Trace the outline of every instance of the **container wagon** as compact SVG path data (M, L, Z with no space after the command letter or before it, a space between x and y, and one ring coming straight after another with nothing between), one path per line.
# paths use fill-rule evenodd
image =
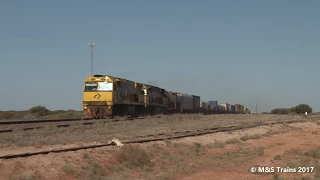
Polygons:
M169 113L193 113L197 112L197 114L200 110L200 97L198 96L175 92L167 92L168 98L170 103L169 108Z

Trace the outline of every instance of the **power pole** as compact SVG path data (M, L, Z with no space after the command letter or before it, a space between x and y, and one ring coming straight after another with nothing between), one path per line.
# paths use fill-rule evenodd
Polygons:
M255 106L256 116L257 114L257 104L256 102Z
M90 43L88 44L91 49L91 71L92 77L94 75L93 72L93 48L95 47L95 43Z

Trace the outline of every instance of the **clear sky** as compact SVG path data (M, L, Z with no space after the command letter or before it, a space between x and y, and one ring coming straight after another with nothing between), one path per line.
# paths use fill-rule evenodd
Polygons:
M164 0L152 1L148 0L122 1L90 0L46 1L41 0L21 1L0 1L0 75L2 82L0 89L0 110L24 110L36 105L43 105L52 110L59 109L82 109L82 99L83 81L90 73L90 53L89 42L95 42L94 55L94 73L99 74L108 74L159 86L168 90L182 92L201 96L201 101L216 100L233 104L241 103L254 111L254 104L258 103L259 111L268 111L277 107L290 107L302 103L310 104L315 111L320 111L319 75L320 35L320 1L316 0L299 1L295 0L268 0L263 1L235 0Z

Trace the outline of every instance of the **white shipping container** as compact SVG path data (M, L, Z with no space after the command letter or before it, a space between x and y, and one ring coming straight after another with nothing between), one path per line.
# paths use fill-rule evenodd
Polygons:
M227 111L231 111L231 104L228 104L227 102Z
M200 107L205 108L209 107L208 106L208 103L200 101Z
M226 110L227 108L227 103L220 103L219 105L225 108Z

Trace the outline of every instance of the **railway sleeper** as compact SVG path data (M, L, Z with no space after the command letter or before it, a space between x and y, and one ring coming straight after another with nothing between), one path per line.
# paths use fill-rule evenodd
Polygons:
M69 127L71 125L69 124L64 124L60 125L56 125L56 127L60 128L61 127Z
M12 132L14 130L10 129L8 130L0 130L0 133Z

